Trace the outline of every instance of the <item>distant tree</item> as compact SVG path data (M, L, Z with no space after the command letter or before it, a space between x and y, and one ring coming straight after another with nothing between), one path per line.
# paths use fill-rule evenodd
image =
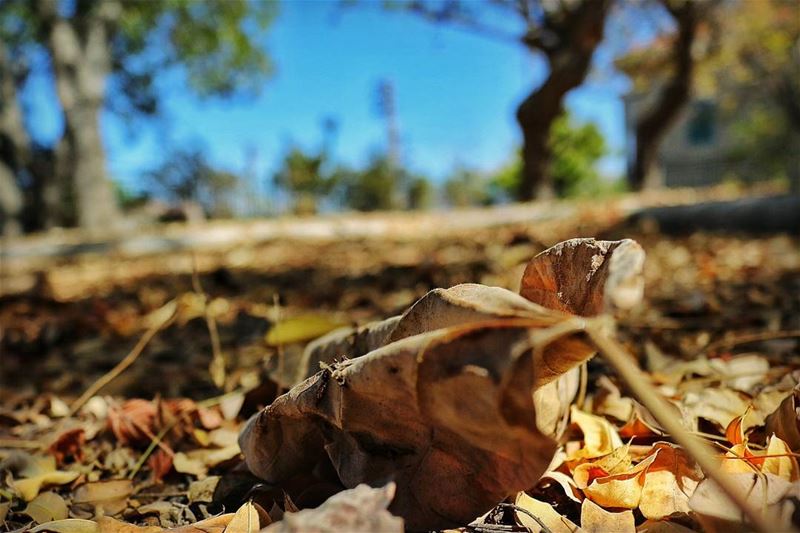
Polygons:
M735 149L732 156L750 161L754 171L766 176L784 175L791 179L794 187L800 191L800 6L795 0L765 0L758 2L742 2L724 6L719 14L725 23L718 52L698 66L698 83L717 93L722 114L732 120Z
M448 204L455 207L463 207L485 205L491 204L493 199L490 189L489 181L484 175L477 171L463 167L457 167L453 173L445 182L443 188L444 195Z
M395 209L399 207L397 200L397 186L398 176L402 174L385 155L375 155L364 169L359 171L340 169L339 174L342 185L345 204L352 209L360 211L373 211Z
M558 196L563 197L571 197L592 194L597 191L600 177L597 167L598 160L607 153L606 143L601 133L595 124L590 123L575 125L568 114L562 114L553 124L549 141L549 145L553 155L550 164L550 170Z
M591 123L576 124L569 114L565 113L558 117L552 125L548 142L552 155L548 171L553 180L555 193L561 197L590 196L610 187L603 183L597 168L597 163L607 152L605 140L597 126ZM521 158L515 154L514 158L495 173L491 181L492 185L502 191L515 191L523 175Z
M231 215L230 194L239 182L239 178L233 173L213 168L200 150L179 150L172 153L156 168L147 173L146 179L153 196L173 202L194 202L200 205L209 217L226 217Z
M648 91L658 91L654 102L637 120L635 135L636 140L634 165L629 171L630 186L636 190L659 185L661 180L656 168L656 160L661 141L691 98L697 64L715 48L719 33L715 16L719 0L658 0L674 20L675 29L671 34L658 37L657 42L668 44L654 49L643 49L619 60L617 65L633 78L636 86L646 86Z
M143 2L126 0L3 0L0 4L0 41L7 43L14 56L13 65L33 68L40 64L35 59L42 51L49 60L48 68L53 77L65 124L63 136L52 148L56 175L67 176L75 197L78 224L89 229L103 229L114 225L119 214L113 191L107 175L105 154L100 134L99 121L102 108L131 117L155 114L159 108L154 83L157 75L173 65L181 65L185 71L188 88L201 96L226 95L242 90L257 90L271 69L260 38L274 14L274 3L265 1L229 0ZM4 94L4 99L17 99L24 88L24 76L17 76L13 95ZM8 79L9 67L0 61L0 78ZM14 148L24 154L24 146Z
M603 38L605 20L612 0L583 0L561 1L529 0L496 0L486 3L463 0L408 0L389 3L404 7L423 16L432 22L457 25L488 36L520 43L546 60L549 69L545 81L531 92L518 107L516 115L523 135L522 159L523 163L522 175L517 185L516 197L521 200L552 196L554 189L552 178L548 171L551 152L548 141L552 124L563 111L564 96L571 90L582 84L589 70L594 51ZM519 23L524 27L520 34L509 34L506 27ZM497 13L511 20L493 26L489 21L498 21ZM486 10L495 11L487 16Z
M293 211L299 214L311 214L316 212L319 200L331 192L338 179L338 175L327 168L327 153L324 149L315 155L308 154L298 147L292 147L285 155L281 166L273 177L274 184L290 193L293 198Z
M414 176L409 179L407 198L407 204L410 209L415 210L425 210L430 208L433 204L435 200L435 190L429 179L423 176Z

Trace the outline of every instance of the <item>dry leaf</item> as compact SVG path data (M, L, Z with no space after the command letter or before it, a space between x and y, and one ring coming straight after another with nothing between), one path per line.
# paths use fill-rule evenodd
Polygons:
M156 526L140 526L129 524L107 516L95 518L95 521L99 528L98 533L158 533L164 531L163 528Z
M524 492L519 492L515 499L515 505L528 511L542 521L552 533L576 533L583 530L567 518L558 514L551 505L531 497ZM542 526L525 513L519 511L515 511L515 515L518 522L534 533L540 533L543 531Z
M89 520L79 519L68 519L70 518L43 523L31 529L29 533L42 533L46 532L51 533L99 533L100 529L97 523Z
M623 446L622 441L616 429L606 419L583 412L576 407L572 405L571 414L571 421L579 427L584 437L584 444L582 448L569 459L572 460L580 458L594 458L604 456Z
M53 492L46 492L40 494L30 502L22 512L33 519L35 523L40 524L52 521L67 519L68 513L67 505L62 497Z
M79 477L79 472L69 471L60 471L56 470L55 460L53 456L37 457L17 451L4 461L0 469L7 468L15 472L20 479L14 479L11 483L12 488L27 502L32 501L39 493L42 488L57 485L62 485L70 483Z
M194 481L189 485L188 494L189 503L201 502L199 503L208 503L213 501L213 497L217 486L221 478L218 476L210 476L202 480Z
M694 492L702 476L701 472L688 457L682 449L667 443L656 443L652 453L655 459L649 466L645 475L639 506L640 511L648 519L659 519L677 513L684 513L689 511L688 500Z
M245 502L237 511L225 529L225 533L254 533L260 531L261 528L259 514L252 502ZM264 526L269 525L264 523Z
M604 509L587 498L583 502L581 509L581 528L588 533L635 533L635 523L633 512L629 510L621 512L611 512Z
M728 479L753 501L759 503L759 508L764 509L766 519L775 525L775 531L791 530L791 524L786 522L776 505L788 494L792 487L791 483L773 474L752 474L731 474ZM718 519L733 523L744 522L741 510L727 498L720 488L713 480L705 479L698 486L689 500L689 506L701 519L701 523L705 523L705 518Z
M563 314L563 303L555 312L502 288L466 284L429 292L400 317L369 326L364 330L342 330L316 342L305 354L308 363L328 357L347 357L292 388L249 422L239 440L249 469L267 482L284 487L315 472L335 471L335 478L326 481L352 487L362 483L378 485L392 478L397 484L397 494L389 510L403 517L410 529L430 529L464 525L509 495L533 485L549 465L556 447L550 436L559 433L560 418L577 391L573 371L595 353L583 336L584 320ZM587 239L566 247L573 251L590 250L581 284L586 303L632 300L622 294L640 281L642 252L634 242L600 243ZM592 454L602 455L621 445L619 437L604 430L600 436L587 430ZM558 416L540 406L545 402L537 390L557 382ZM609 256L618 248L618 259Z
M633 415L634 409L634 401L630 398L622 397L619 389L607 376L603 375L597 380L597 385L600 389L593 401L593 412L599 415L606 415L611 416L622 422L626 422L630 420Z
M634 241L628 239L619 241L597 241L593 239L571 239L550 248L536 256L528 265L523 275L520 292L524 297L545 307L583 316L589 316L616 309L631 309L642 299L644 284L642 273L645 255L641 247Z
M792 452L784 441L772 434L769 440L761 468L761 472L771 474L791 482L798 480L800 477L800 470L797 459L792 454Z
M277 346L306 341L314 339L343 326L342 322L326 316L318 315L305 315L282 320L276 324L266 333L265 342L270 346Z
M86 483L78 487L73 491L72 498L73 503L90 505L93 509L95 515L105 515L112 516L120 513L127 508L128 502L128 498L133 494L133 485L131 480L125 479L118 479Z
M384 487L372 488L366 485L360 485L352 489L341 492L331 497L318 508L304 510L294 513L286 513L281 521L274 523L262 531L265 533L297 533L313 531L317 533L338 533L344 531L351 533L371 533L379 531L383 533L404 533L403 520L391 514L386 510L395 493L395 485L390 483Z
M789 396L784 399L776 410L767 417L766 422L766 429L769 434L774 434L786 443L793 452L800 452L800 385L798 385Z

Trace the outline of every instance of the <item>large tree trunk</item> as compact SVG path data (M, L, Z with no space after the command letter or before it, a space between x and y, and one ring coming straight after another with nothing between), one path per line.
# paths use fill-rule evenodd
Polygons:
M665 2L678 26L678 32L673 47L674 74L671 79L661 91L657 100L638 122L636 128L636 146L635 161L629 177L631 188L637 190L659 186L662 180L656 165L660 143L690 98L695 63L692 51L695 40L699 18L699 5L695 2L687 1L674 8L669 2Z
M73 189L79 226L92 231L113 229L119 221L119 210L113 188L107 176L105 154L100 133L99 119L105 96L106 82L111 69L109 27L119 15L120 5L116 2L107 0L88 7L85 13L77 13L70 18L64 18L59 14L57 0L41 0L38 5L48 36L47 42L53 65L57 92L65 115L67 146L71 149L56 153L56 168L70 167L73 171ZM59 157L69 157L72 161L58 161Z
M518 191L518 199L525 201L535 198L554 197L554 188L549 172L550 154L549 139L552 123L563 111L563 99L569 91L582 84L589 70L594 51L603 38L604 24L610 0L585 0L569 11L562 14L568 19L559 23L560 34L556 37L559 41L555 47L543 42L539 38L526 37L524 41L530 48L544 50L549 62L550 73L543 85L529 95L520 105L516 115L523 134L523 172Z
M27 166L29 159L29 138L25 129L17 96L17 83L12 63L4 43L0 40L0 234L18 234L22 228L20 217L23 209L23 195L20 189L18 180L20 172Z

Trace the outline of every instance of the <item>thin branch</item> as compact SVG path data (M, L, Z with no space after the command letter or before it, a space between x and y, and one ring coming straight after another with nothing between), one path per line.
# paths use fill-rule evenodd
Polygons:
M601 330L602 324L599 320L587 321L587 333L599 351L617 372L637 398L649 411L662 427L666 429L677 443L684 448L703 470L708 478L712 479L732 502L739 507L755 529L763 533L771 532L773 528L759 511L751 505L747 495L742 493L736 485L731 482L730 476L722 472L714 456L714 450L705 442L688 432L674 416L673 412L666 402L650 383L647 376L640 370L631 357L619 343L605 335Z
M160 309L167 309L167 306L173 306L172 311L150 326L131 351L113 368L94 382L70 407L70 416L74 415L90 398L94 396L104 387L120 375L135 362L155 335L161 330L168 326L176 317L176 311L175 300L172 300Z
M710 343L700 350L696 355L708 353L714 353L723 348L731 348L738 345L777 339L794 338L800 338L800 330L782 330L780 331L771 331L747 334Z

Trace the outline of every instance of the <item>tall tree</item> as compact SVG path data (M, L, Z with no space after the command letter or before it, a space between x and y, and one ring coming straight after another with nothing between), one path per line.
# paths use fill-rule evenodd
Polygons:
M668 77L657 90L658 94L653 103L641 116L637 121L635 135L636 142L633 166L629 172L630 186L635 190L657 186L661 181L656 168L658 150L662 140L691 98L694 76L697 63L711 48L708 36L715 33L707 30L706 39L699 43L698 35L702 24L708 28L716 1L712 0L660 0L675 22L675 33L670 37L671 43L667 65Z
M257 90L271 69L261 38L274 14L274 3L231 0L141 2L134 0L1 0L0 5L0 26L23 44L18 50L29 54L46 53L65 123L63 139L52 150L56 168L70 176L79 225L91 229L102 229L113 225L118 215L113 189L108 178L99 122L103 109L123 114L128 118L157 113L159 104L153 80L171 66L182 66L189 89L202 96L228 95L236 91Z
M554 2L541 0L496 0L488 4L489 8L499 10L522 25L522 34L510 35L505 29L488 25L480 13L487 5L469 1L445 0L435 3L428 1L412 0L405 6L434 22L459 25L486 35L521 42L528 50L545 58L548 66L547 78L526 97L518 107L516 116L523 135L523 173L517 192L518 199L527 200L537 197L550 197L554 195L554 188L549 169L551 150L548 144L551 125L564 110L563 105L566 94L583 83L589 71L593 54L603 37L604 25L612 0L579 0Z
M9 55L7 46L0 34L0 231L4 234L15 234L21 230L20 217L23 206L23 196L17 180L20 170L27 165L30 152L30 143L22 119L22 114L16 93L18 83L16 70Z

